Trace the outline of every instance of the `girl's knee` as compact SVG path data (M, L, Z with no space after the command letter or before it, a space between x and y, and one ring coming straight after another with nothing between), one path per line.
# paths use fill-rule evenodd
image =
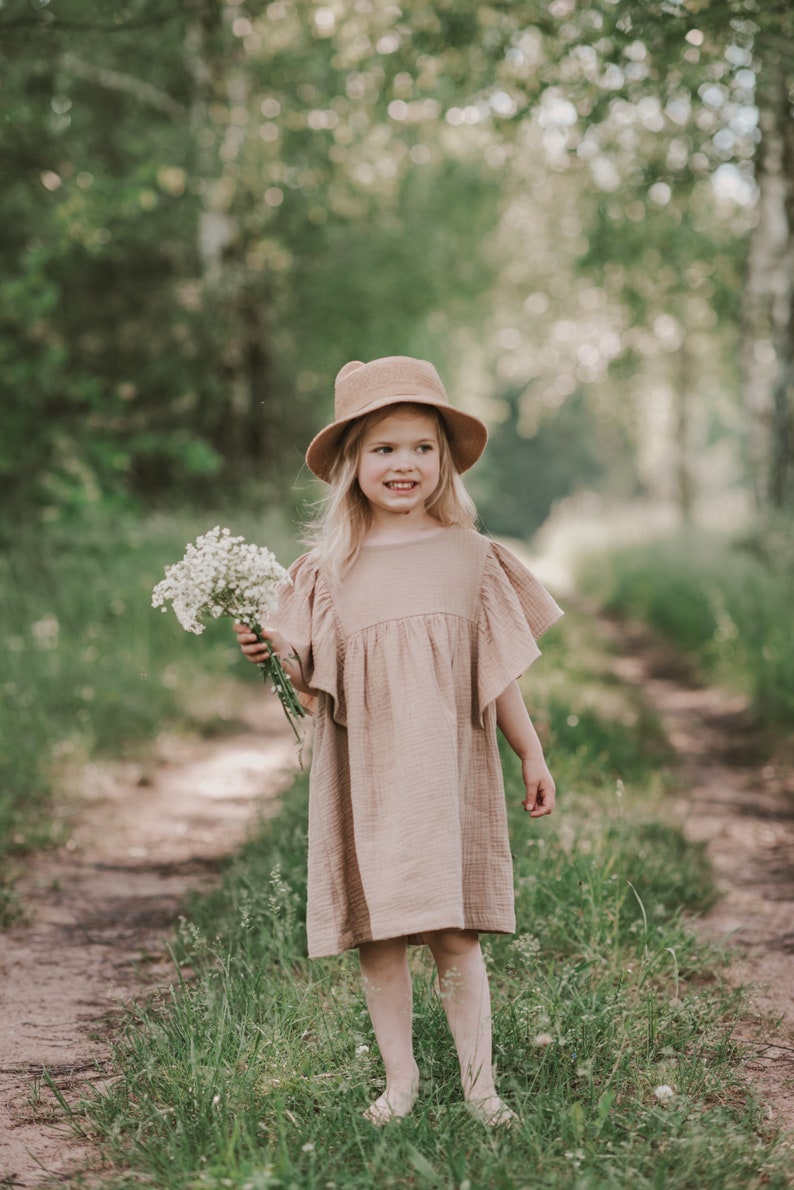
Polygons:
M440 956L449 959L459 958L479 950L479 933L474 930L442 930L425 933L424 938L434 957Z
M404 962L406 955L406 938L391 939L375 941L359 944L359 962L363 967L394 964Z

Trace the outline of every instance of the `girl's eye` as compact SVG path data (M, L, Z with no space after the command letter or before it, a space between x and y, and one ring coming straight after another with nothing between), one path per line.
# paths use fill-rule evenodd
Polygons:
M419 449L421 453L428 453L432 452L433 448L432 444L427 443L419 445Z
M387 453L391 452L392 447L386 445L375 447L375 453Z

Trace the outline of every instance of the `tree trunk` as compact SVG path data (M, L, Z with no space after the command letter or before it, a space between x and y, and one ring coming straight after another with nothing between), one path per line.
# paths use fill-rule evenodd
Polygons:
M794 122L792 118L788 79L784 77L781 81L782 153L782 171L788 238L785 259L785 269L788 279L786 295L787 309L781 310L781 323L776 344L778 368L773 396L771 431L771 453L769 491L770 502L774 508L794 507L794 361L792 357L794 352Z
M794 163L790 142L788 92L779 50L769 47L758 80L759 121L761 134L756 161L756 180L758 188L758 222L750 241L743 297L743 338L742 353L744 400L749 422L749 462L757 507L762 510L781 499L786 482L790 487L791 451L790 412L792 305L792 226L787 209L787 188L790 192L793 181L785 176Z
M218 54L215 43L223 24L223 4L216 0L189 0L189 18L186 29L185 58L194 83L189 118L196 156L196 171L202 183L196 246L201 267L205 310L211 312L216 344L216 367L223 373L225 394L222 423L214 435L214 443L228 464L238 472L241 464L263 469L263 463L274 464L273 435L265 433L270 374L264 289L256 274L252 276L245 261L245 246L239 220L228 212L223 183L225 170L212 137L208 137L210 101L224 94L230 106L248 107L247 79L243 72L237 74Z
M675 417L674 430L676 454L677 502L683 524L692 523L694 500L694 486L691 462L690 394L692 383L692 359L686 334L684 333L681 345L677 353L674 398L674 411Z
M201 204L197 232L197 247L205 286L211 289L220 283L223 271L222 252L234 234L233 223L224 212L217 209L214 200L217 187L219 160L212 138L207 135L209 126L208 111L219 66L212 50L212 44L217 35L221 20L218 0L188 0L184 49L185 63L193 83L189 111L189 127L195 158L194 170L201 184Z

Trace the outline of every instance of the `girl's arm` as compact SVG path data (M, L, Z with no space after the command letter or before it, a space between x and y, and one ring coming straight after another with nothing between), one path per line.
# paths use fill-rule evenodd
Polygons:
M250 662L259 664L267 660L271 651L267 642L272 645L295 689L304 694L312 693L304 680L300 664L291 645L281 633L263 626L260 634L268 639L260 642L254 633L245 625L235 621L233 626L241 649Z
M531 817L539 817L552 813L555 803L555 784L544 759L542 746L525 706L517 681L513 681L496 700L497 723L511 748L522 761L522 772L526 793L523 805Z

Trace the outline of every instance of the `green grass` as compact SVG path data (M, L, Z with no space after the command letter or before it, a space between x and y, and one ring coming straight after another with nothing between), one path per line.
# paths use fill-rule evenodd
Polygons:
M102 1186L289 1188L451 1187L720 1188L786 1187L788 1172L760 1111L737 1078L742 1049L733 1039L740 998L715 979L719 958L696 942L686 918L710 905L713 892L702 849L687 842L662 812L672 787L667 748L634 692L615 684L586 622L572 613L549 639L544 660L531 670L526 686L560 783L560 807L552 819L532 824L521 811L517 765L504 756L515 865L518 930L515 938L488 937L484 948L491 971L500 1090L521 1114L522 1125L507 1135L490 1135L463 1110L451 1040L425 952L413 951L416 1049L423 1080L421 1097L412 1117L381 1131L362 1120L361 1110L382 1088L382 1072L359 986L356 956L309 962L304 956L306 775L284 796L281 816L264 824L229 865L218 891L193 903L174 943L176 986L131 1011L115 1052L113 1080L84 1103L76 1123L96 1139L112 1168ZM676 1092L666 1104L653 1095L665 1083Z
M693 531L646 544L588 557L581 566L580 584L597 598L605 610L646 621L696 664L704 675L748 695L756 715L774 727L794 724L794 541L790 524L774 532L758 533L738 541L722 536Z
M132 520L39 530L20 530L0 556L0 632L4 658L0 720L0 918L13 914L12 882L15 856L54 837L63 826L64 776L94 757L125 755L169 726L182 727L202 721L201 700L207 700L207 714L218 720L217 686L243 668L227 624L212 624L200 641L182 631L172 615L162 616L150 606L152 586L162 577L164 564L180 559L186 542L214 523L209 517L158 516L144 522ZM287 561L297 552L275 518L253 517L235 518L233 527L280 551Z

